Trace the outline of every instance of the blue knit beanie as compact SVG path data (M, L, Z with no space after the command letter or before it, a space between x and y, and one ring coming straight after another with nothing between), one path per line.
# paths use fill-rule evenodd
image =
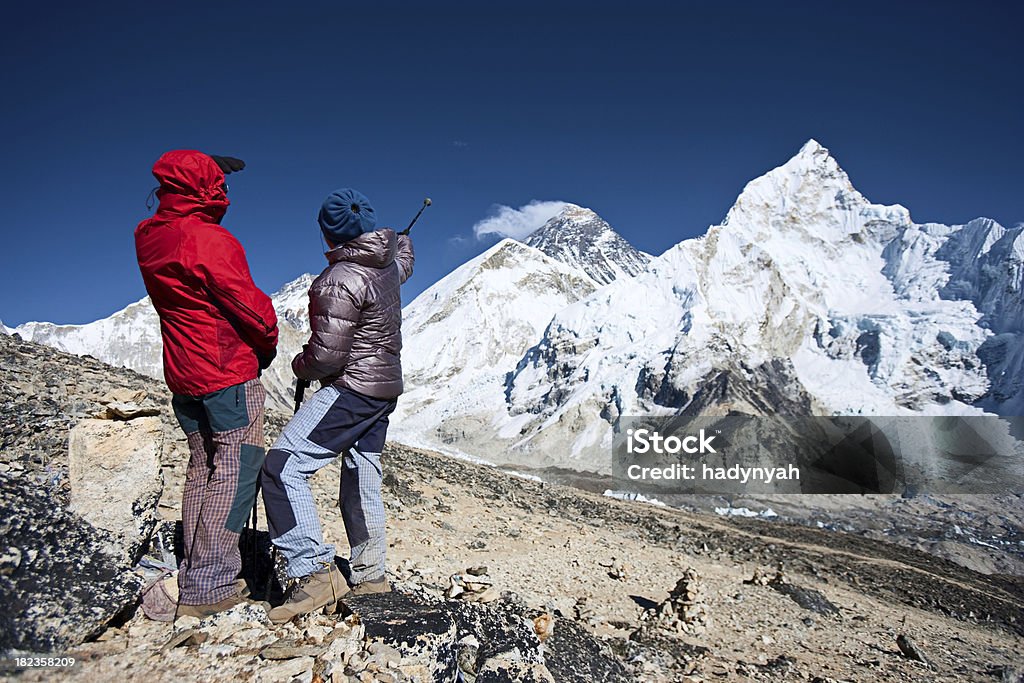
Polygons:
M335 244L341 244L357 237L365 232L373 230L376 224L375 212L369 201L363 194L352 188L343 188L333 192L324 200L318 216L318 222L325 237Z

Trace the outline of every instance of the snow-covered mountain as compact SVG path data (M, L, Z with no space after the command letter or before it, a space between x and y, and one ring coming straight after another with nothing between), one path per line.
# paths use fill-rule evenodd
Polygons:
M555 259L585 272L594 280L602 285L624 276L632 276L640 272L651 258L649 254L639 251L613 230L611 226L590 209L568 204L562 211L525 239L525 244L541 251Z
M90 355L104 362L117 367L126 367L148 376L162 378L162 344L160 332L159 319L148 298L144 297L106 318L83 325L60 325L48 322L28 322L13 328L5 328L8 334L17 333L24 339L50 346L59 350L78 355Z
M558 313L508 381L507 415L518 420L519 438L510 444L522 460L592 469L609 468L611 425L620 415L648 412L712 414L734 409L753 414L971 414L986 410L1017 415L1021 407L1021 229L1007 230L986 219L959 226L913 223L904 207L873 205L858 192L827 150L812 140L791 161L748 184L723 222L698 238L682 242L654 260L635 278L617 281Z
M59 325L47 322L29 322L14 328L3 328L0 332L8 334L18 333L24 339L47 345L77 355L90 355L110 365L127 368L158 379L163 379L162 346L159 319L147 296L106 318L82 325ZM314 276L306 274L285 285L272 298L279 320L279 358L263 376L263 383L267 387L270 404L281 409L291 410L295 381L288 362L308 338L308 290Z
M506 238L427 289L403 310L403 368L406 390L391 421L393 433L407 443L441 447L450 446L467 453L491 453L494 418L504 414L506 377L558 311L592 292L599 286L582 271L551 258L536 249Z
M747 184L723 222L653 258L636 250L591 211L571 205L522 243L504 240L433 285L404 309L404 362L407 390L392 421L392 433L406 442L456 450L512 463L608 470L612 424L622 415L648 412L705 414L736 410L747 413L896 415L996 413L1019 416L1024 408L1024 305L1024 239L1021 227L1007 229L985 218L956 226L913 222L905 207L874 205L858 192L828 150L811 140L790 161ZM30 323L14 329L27 338L159 376L160 333L151 307L145 299L106 319L80 327ZM280 358L264 376L273 404L290 409L294 383L288 362L307 337L307 274L273 295L281 322Z

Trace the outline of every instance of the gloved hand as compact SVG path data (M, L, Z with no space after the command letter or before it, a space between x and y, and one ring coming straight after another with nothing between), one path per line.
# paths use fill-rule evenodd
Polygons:
M291 366L294 373L295 371L296 363L302 358L307 349L310 344L306 343L302 345L302 350L294 356L291 362Z
M237 158L227 156L211 155L210 156L219 167L226 175L234 172L243 170L245 167L245 162Z
M271 365L277 354L276 348L271 351L258 351L256 352L259 368L261 371L266 369Z

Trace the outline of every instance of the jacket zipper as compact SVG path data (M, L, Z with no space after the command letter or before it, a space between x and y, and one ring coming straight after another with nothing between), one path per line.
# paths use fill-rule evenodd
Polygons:
M273 328L267 325L264 319L249 307L240 301L234 296L228 292L221 290L217 287L217 291L220 292L223 297L231 300L240 308L245 311L261 325L267 333L271 332ZM210 295L214 296L213 288L208 285L204 285Z

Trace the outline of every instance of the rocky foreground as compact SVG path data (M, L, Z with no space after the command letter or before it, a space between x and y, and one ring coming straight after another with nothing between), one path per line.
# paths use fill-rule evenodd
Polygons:
M1020 577L981 573L928 554L862 536L755 519L724 518L615 500L392 444L385 454L391 573L396 593L350 599L335 615L315 614L275 628L257 605L244 606L204 620L184 619L172 625L148 620L135 605L145 577L173 554L173 520L178 517L185 450L160 384L145 377L0 335L0 648L8 655L46 652L76 657L70 670L6 669L20 680L47 680L64 675L82 680L454 681L839 681L1017 681L1024 663L1024 582ZM336 503L340 470L332 465L313 480L327 536L344 557L347 544ZM248 566L255 597L279 595L259 573L260 560ZM122 483L105 495L90 493L104 478ZM276 435L286 415L269 419L268 438ZM265 535L249 534L260 552Z

